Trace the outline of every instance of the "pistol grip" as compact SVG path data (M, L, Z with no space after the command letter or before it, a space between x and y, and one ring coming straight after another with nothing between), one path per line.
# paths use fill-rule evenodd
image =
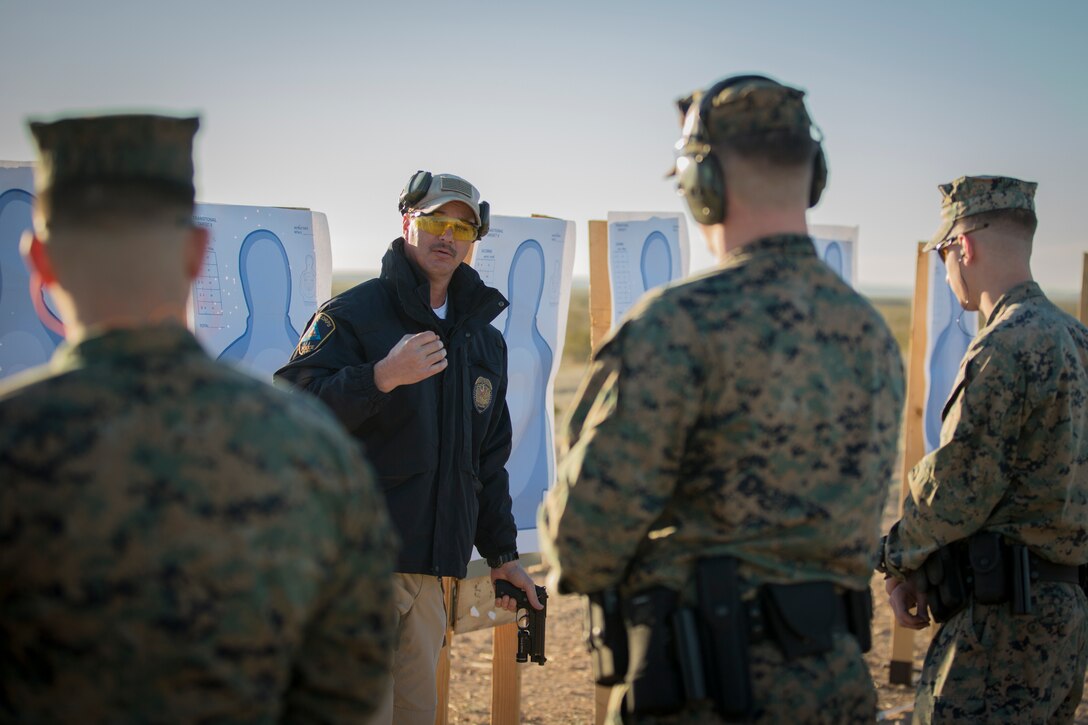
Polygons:
M527 596L522 590L505 580L495 580L495 595L497 599L507 596L513 599L517 602L519 607L528 606L528 600Z

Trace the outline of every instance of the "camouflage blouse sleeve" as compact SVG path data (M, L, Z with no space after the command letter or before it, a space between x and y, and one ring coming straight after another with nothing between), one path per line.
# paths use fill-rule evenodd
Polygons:
M354 450L344 446L350 458L345 464L345 479L340 486L348 493L337 500L341 526L340 549L329 553L327 575L319 609L307 628L296 659L290 688L287 694L283 721L295 723L355 723L367 721L380 705L385 694L392 653L394 604L392 594L392 569L396 556L396 539L389 522L384 501L377 490L370 468Z
M561 592L593 592L618 583L638 547L664 509L677 485L687 434L697 418L701 400L696 380L702 375L697 330L686 312L657 298L636 311L609 341L597 352L573 406L561 443L558 480L541 507L539 526L542 548Z
M885 552L885 561L890 573L901 577L921 566L929 555L945 544L968 537L982 527L1008 488L1009 472L1021 434L1021 423L1026 391L1013 356L992 341L970 350L944 411L940 446L921 460L909 473L910 495L905 502L902 519L889 532Z

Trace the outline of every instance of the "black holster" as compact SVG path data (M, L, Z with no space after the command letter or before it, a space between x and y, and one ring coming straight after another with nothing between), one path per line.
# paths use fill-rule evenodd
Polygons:
M959 544L951 544L940 548L928 557L922 566L923 582L926 590L929 609L935 621L942 623L948 621L953 616L964 609L968 604L967 585L964 569L961 563Z
M1006 542L1002 534L982 530L964 541L953 542L939 549L930 556L923 565L924 580L931 614L937 622L944 623L966 607L971 598L981 604L993 605L1010 602L1013 615L1027 615L1032 613L1032 581L1067 581L1073 578L1073 567L1056 565L1034 558L1026 545Z
M628 668L628 656L627 633L622 614L618 592L613 588L589 594L586 611L585 636L591 659L591 667L596 684L611 687L624 681Z
M675 713L691 703L712 698L719 716L727 720L746 719L752 714L753 704L748 666L749 648L749 617L740 596L740 583L737 577L737 560L729 556L700 560L696 566L698 601L696 608L678 607L678 593L661 587L654 587L634 595L623 603L631 667L627 677L628 689L624 707L629 714L636 715Z
M621 602L630 663L625 711L633 715L663 715L673 713L696 701L712 699L718 716L727 721L748 720L754 713L749 663L751 643L767 639L775 642L787 660L830 652L834 647L834 632L849 632L856 637L863 652L871 646L872 597L869 589L841 594L832 583L826 581L785 585L765 584L748 600L742 600L737 558L723 556L698 560L696 564L697 607L678 607L679 593L663 587L649 588Z
M623 618L626 626L629 663L625 704L628 713L636 715L665 715L677 712L683 708L687 701L681 670L678 664L673 637L672 624L679 598L677 591L660 586L655 586L637 593L622 602Z
M717 712L725 720L744 719L752 714L753 704L749 666L749 618L740 595L741 588L737 570L738 563L736 558L723 556L698 560L696 571L699 620L706 633L705 662L707 689L714 701Z

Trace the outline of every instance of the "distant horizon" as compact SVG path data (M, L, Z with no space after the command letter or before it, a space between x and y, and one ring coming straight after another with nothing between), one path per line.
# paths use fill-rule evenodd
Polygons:
M900 286L894 285L862 284L856 289L867 298L893 300L902 299L911 300L913 296L913 287ZM380 270L376 268L344 269L334 269L332 273L334 284L355 281L360 282L375 278L379 275ZM1041 287L1045 293L1055 301L1059 300L1064 302L1079 301L1082 291L1056 288L1040 283ZM575 289L587 289L589 285L589 276L574 273L572 283Z

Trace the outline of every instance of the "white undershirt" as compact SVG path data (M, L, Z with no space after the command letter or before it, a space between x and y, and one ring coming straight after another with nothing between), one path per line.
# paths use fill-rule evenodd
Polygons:
M441 306L437 308L432 308L435 315L440 319L445 320L447 315L448 309L448 294Z

